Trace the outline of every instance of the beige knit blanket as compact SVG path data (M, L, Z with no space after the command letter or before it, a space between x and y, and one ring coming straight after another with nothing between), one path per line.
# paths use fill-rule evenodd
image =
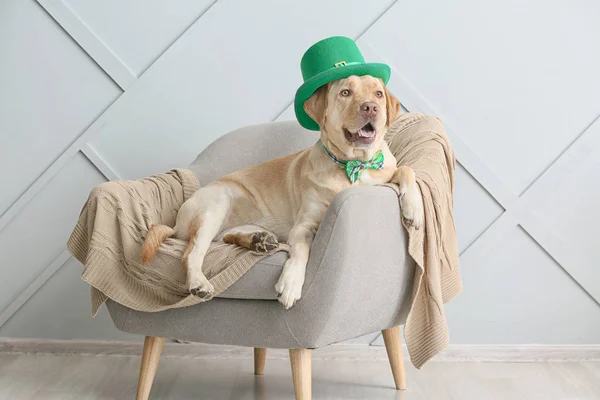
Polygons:
M151 225L156 224L174 226L178 209L200 186L194 173L186 169L176 169L166 173L139 180L109 182L99 185L92 190L68 242L68 249L84 266L81 278L91 285L92 313L93 317L108 298L135 310L150 312L189 306L205 301L189 293L186 283L186 276L181 260L188 242L176 239L167 239L149 264L141 265L141 250L144 238ZM259 260L278 251L288 251L286 243L268 253L257 253L236 245L214 242L205 256L203 272L214 287L216 296L233 284Z
M180 261L187 243L176 239L167 239L149 264L141 265L140 253L144 236L151 225L157 223L173 226L180 206L199 186L196 176L189 170L178 169L140 180L108 182L94 188L85 204L68 243L68 250L85 266L81 278L91 285L92 311L93 316L108 298L135 310L151 312L193 305L204 301L188 293L184 269ZM407 226L409 240L408 251L417 264L414 280L413 301L405 328L405 336L412 363L419 368L448 344L448 334L442 305L457 295L461 287L453 214L454 156L442 124L437 118L416 114L402 114L390 127L385 139L400 165L409 165L415 170L418 184L422 193L425 211L424 229L417 230ZM215 289L215 295L222 293L262 258L266 256L235 245L213 242L205 258L203 271ZM270 253L289 250L287 245L281 245Z
M405 338L412 363L418 368L447 346L449 339L443 305L454 298L462 289L453 211L455 156L442 123L438 118L415 113L407 113L402 115L392 123L385 138L399 165L407 165L413 168L416 174L416 179L422 194L425 214L424 229L417 230L406 226L409 238L408 251L417 264L414 279L412 304L404 330Z

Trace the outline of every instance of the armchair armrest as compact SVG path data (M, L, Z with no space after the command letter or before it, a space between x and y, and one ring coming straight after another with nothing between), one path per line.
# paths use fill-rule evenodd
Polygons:
M388 328L404 322L408 313L411 299L415 264L407 252L407 235L402 225L397 194L389 187L353 187L338 194L328 208L316 235L311 251L301 300L285 314L289 327L300 343L312 347L318 347L354 337L358 331L361 335ZM304 328L308 324L312 329Z

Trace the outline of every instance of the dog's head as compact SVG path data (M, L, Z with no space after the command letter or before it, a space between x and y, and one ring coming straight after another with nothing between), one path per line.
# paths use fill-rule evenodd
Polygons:
M336 148L347 158L370 158L381 147L384 135L389 125L400 113L400 102L391 95L380 79L365 74L365 76L352 76L335 81L319 88L304 104L304 108L307 114L320 125L322 142L329 148Z

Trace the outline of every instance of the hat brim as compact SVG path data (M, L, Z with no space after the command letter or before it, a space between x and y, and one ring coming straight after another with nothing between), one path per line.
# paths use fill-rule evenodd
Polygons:
M304 111L304 104L314 93L318 88L330 82L340 79L355 75L358 76L370 75L382 79L383 83L387 84L390 78L391 72L389 65L379 63L363 63L365 64L349 65L343 67L333 68L316 75L302 85L297 91L295 96L294 105L295 113L298 121L304 128L317 131L321 129L318 124Z

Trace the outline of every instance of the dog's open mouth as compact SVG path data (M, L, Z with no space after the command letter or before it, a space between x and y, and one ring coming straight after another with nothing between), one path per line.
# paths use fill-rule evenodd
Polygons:
M353 144L359 144L368 145L374 142L377 133L374 126L371 122L367 122L363 127L359 128L356 132L352 132L345 128L344 129L345 138L349 142Z

